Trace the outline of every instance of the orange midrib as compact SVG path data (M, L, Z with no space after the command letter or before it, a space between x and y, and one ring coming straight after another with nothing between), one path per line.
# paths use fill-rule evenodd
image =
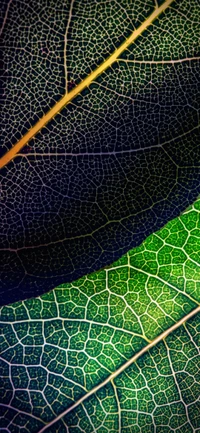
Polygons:
M0 160L0 168L2 168L9 163L28 142L32 138L58 113L73 99L84 89L88 87L95 79L116 61L119 56L137 37L141 35L144 30L151 25L154 20L163 12L164 12L174 0L166 0L160 7L156 8L152 14L140 25L138 29L134 30L133 32L119 48L114 51L115 52L99 66L89 75L72 90L64 95L38 122L4 155Z

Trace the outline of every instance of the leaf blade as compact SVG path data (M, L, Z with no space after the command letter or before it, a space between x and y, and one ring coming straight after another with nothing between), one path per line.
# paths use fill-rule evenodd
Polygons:
M73 405L67 409L59 415L52 421L41 429L38 433L42 433L57 422L64 417L70 412L74 410L77 406L81 405L84 401L90 397L95 394L109 383L113 381L116 378L135 362L143 355L161 341L165 339L169 335L172 333L187 321L200 312L200 306L199 306L193 310L179 321L166 331L161 334L144 348L130 359L104 381L98 385L86 394L81 398Z
M136 38L140 36L143 31L149 26L150 26L155 19L163 12L167 9L174 0L165 0L165 2L158 7L154 11L141 25L138 29L133 31L132 35L105 61L94 71L72 90L64 95L37 123L3 156L0 159L0 169L9 163L28 142L30 140L57 114L83 90L89 86L98 76L114 63L122 52L127 49L130 44L133 43Z
M2 303L9 303L39 294L66 281L71 281L111 263L132 247L139 245L146 236L161 227L170 219L176 216L195 200L199 191L197 111L198 107L198 57L191 62L189 58L198 53L198 5L195 1L188 7L187 0L176 1L125 51L118 61L91 84L89 91L84 91L62 110L9 165L2 169L2 187L1 216L2 226L1 255ZM64 72L60 65L63 59L63 47L61 41L66 33L65 23L69 23L70 1L63 4L62 0L45 8L44 25L34 32L42 9L43 1L35 8L35 0L25 6L24 16L31 24L30 33L31 41L22 23L21 3L17 0L9 9L8 20L5 26L5 57L14 51L18 54L11 60L12 77L6 82L5 109L5 127L10 131L2 146L8 148L20 134L20 128L26 129L28 119L30 126L34 123L33 117L41 117L41 111L52 105L63 93L61 76ZM118 46L153 10L155 2L130 1L122 0L119 5L115 2L98 2L98 8L91 2L83 6L75 0L67 39L68 79L80 81L92 70ZM22 78L18 79L19 61L22 57L23 63ZM98 39L99 51L93 52L93 39ZM99 16L101 22L97 29L94 24ZM39 88L34 87L36 73ZM27 96L24 100L19 94L20 90ZM20 45L22 40L30 53ZM46 30L51 22L52 32ZM27 97L35 92L35 99ZM183 63L176 60L188 58ZM59 70L59 80L54 73ZM17 113L16 102L21 108ZM16 95L13 90L17 82ZM84 40L83 51L80 46ZM19 14L15 13L19 5ZM114 20L113 16L122 18Z
M88 432L92 419L89 415L92 406L97 404L102 405L110 387L118 393L128 392L125 388L122 392L120 383L125 375L132 382L132 375L126 373L134 362L137 370L139 361L154 362L154 369L164 362L165 370L165 357L159 361L159 345L163 340L168 341L169 335L173 337L174 333L199 312L199 262L190 261L190 255L182 254L191 245L190 238L199 238L199 200L178 218L168 223L163 229L147 238L140 247L134 249L112 265L103 270L85 277L70 284L63 285L37 299L28 300L1 308L2 343L1 356L5 380L9 380L9 374L14 384L12 402L13 410L26 413L29 420L29 431L31 431L31 415L34 423L40 419L40 431L55 429L54 424L58 421L58 429L66 428L82 410L88 415L84 429ZM157 347L155 360L147 354ZM5 408L10 398L8 385L6 385L8 396L5 400ZM118 416L114 402L111 412ZM192 364L193 354L190 348L188 354ZM124 398L122 394L119 403L123 405ZM172 344L178 347L179 338ZM187 267L192 270L192 274L186 272ZM173 374L169 375L169 380L173 382ZM130 396L126 404L132 404ZM98 420L94 416L93 427ZM10 374L5 368L10 365ZM159 275L163 278L160 286ZM158 392L157 400L162 399ZM135 268L131 275L131 266ZM177 359L173 363L176 369ZM157 412L161 409L157 403ZM180 280L183 275L185 283ZM110 415L108 407L108 424ZM149 284L146 277L149 273ZM163 249L163 241L167 249ZM191 339L187 344L193 344ZM88 406L81 410L84 404ZM142 406L141 395L139 401ZM29 407L25 401L31 403ZM143 270L148 265L148 270ZM150 408L153 403L149 402Z

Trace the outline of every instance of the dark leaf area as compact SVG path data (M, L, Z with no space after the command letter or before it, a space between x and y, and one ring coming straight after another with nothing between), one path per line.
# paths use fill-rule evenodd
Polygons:
M112 263L130 249L138 245L149 235L177 216L196 199L200 191L198 112L200 82L198 48L198 29L199 3L184 1L173 1L173 6L163 14L126 50L121 58L99 76L94 82L69 104L1 171L1 255L0 259L1 281L1 305L40 295L64 282L69 282ZM70 91L120 45L130 33L144 21L153 10L155 1L124 1L122 2L47 2L23 2L13 2L7 10L7 19L4 26L4 66L3 129L5 133L2 146L2 153L18 140L65 92L65 84Z

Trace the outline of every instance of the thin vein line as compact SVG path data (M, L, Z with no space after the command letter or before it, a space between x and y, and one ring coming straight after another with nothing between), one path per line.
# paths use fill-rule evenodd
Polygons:
M72 0L71 3L70 7L68 23L67 22L66 30L64 38L64 61L65 79L65 90L67 94L68 92L68 79L67 62L67 55L66 57L67 51L67 41L68 43L67 37L70 24L72 17L72 13L74 2L74 0Z
M0 30L0 37L2 33L5 26L8 15L9 9L12 2L12 0L9 0L9 2L7 6L7 7L3 21L2 26Z
M41 423L43 422L40 418L36 416L32 413L28 413L28 412L22 410L10 405L11 404L5 404L0 402L0 407L3 407L9 409L7 410L11 409L11 411L13 411L17 412L17 416L19 413L20 415L23 414L26 416L31 417L29 418L37 420ZM10 380L10 377L9 378Z
M107 378L102 382L82 397L75 403L64 411L53 420L44 426L38 433L42 433L48 428L53 425L62 418L77 407L78 405L82 403L87 399L116 378L120 374L126 369L133 364L136 360L153 347L160 342L191 318L195 315L200 312L200 306L193 310L181 319L175 324L162 333L157 337L150 343L142 349L135 355L132 357L124 364L114 372Z
M85 319L81 318L75 319L77 318L66 318L59 316L55 316L57 317L45 318L39 318L35 319L29 318L22 320L17 320L17 324L22 323L22 324L27 323L40 323L58 321L66 323L75 322L80 323L86 323L90 325L95 326L105 327L109 328L115 332L122 332L132 336L133 337L138 337L143 339L147 342L151 341L143 334L138 333L133 331L130 331L127 329L120 328L107 322L98 322L94 320ZM16 321L13 322L9 321L1 321L0 319L0 325L15 325ZM8 350L10 346L2 352L3 353ZM0 311L1 313L1 309L4 307L0 307ZM15 345L11 346L14 347ZM24 302L23 305L24 307Z
M120 402L118 396L117 387L116 387L114 382L112 379L111 383L113 387L114 392L117 406L118 410L117 412L118 416L118 429L119 433L121 433L122 420L121 417L121 411Z
M144 60L132 60L120 58L117 59L117 61L128 63L141 64L173 64L187 62L191 61L200 60L200 57L190 57L186 58L173 60L157 60L159 61L153 60L146 61Z
M152 23L155 19L169 7L174 0L166 0L160 7L155 9L153 13L135 30L133 32L122 44L120 47L115 50L107 60L106 60L72 90L64 95L39 121L6 153L0 160L0 168L2 168L9 163L12 159L16 157L18 153L28 142L31 139L58 113L62 110L64 106L71 101L86 88L102 73L116 61L123 51L127 49L129 45L135 41Z
M25 158L30 156L35 157L35 156L48 157L52 156L63 157L61 156L70 157L80 157L109 156L113 155L114 156L118 154L126 154L142 152L147 150L149 151L153 151L151 150L157 148L161 148L163 149L165 145L175 141L186 136L194 131L200 127L200 124L197 124L196 126L180 135L175 136L167 141L157 144L151 146L147 146L142 148L132 149L128 149L115 151L101 152L82 152L77 153L69 152L46 152L48 153L33 152L24 154L20 153L17 155ZM174 161L172 162L176 165ZM170 156L167 153L168 157ZM111 90L110 88L109 91ZM198 165L198 160L197 163Z

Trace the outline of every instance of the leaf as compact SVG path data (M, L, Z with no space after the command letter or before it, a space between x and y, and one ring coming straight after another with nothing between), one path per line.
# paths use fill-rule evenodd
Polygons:
M115 261L130 249L140 244L147 236L160 228L168 221L177 216L196 199L199 193L199 81L199 16L200 6L198 1L178 0L153 1L148 0L79 2L75 0L50 2L31 0L3 2L3 27L2 34L4 61L3 137L1 167L1 255L0 259L1 305L39 295L64 282L69 282Z
M38 298L20 302L1 308L1 372L2 382L1 407L3 432L51 433L55 432L86 433L140 433L167 433L174 431L181 433L197 433L199 429L199 348L200 254L200 198L178 218L168 223L164 228L148 237L142 245L130 251L119 260L105 269L84 277L70 284L65 284Z
M159 7L155 8L151 15L144 21L139 28L133 31L130 37L126 39L122 45L105 61L90 74L77 86L71 92L67 92L62 99L55 104L49 111L49 112L40 119L35 126L30 129L1 159L0 168L9 163L17 154L28 142L32 138L45 126L47 122L53 118L56 114L60 112L62 108L77 96L80 92L86 88L101 74L109 67L111 67L113 64L119 57L134 41L145 30L149 27L152 23L174 0L167 0Z

